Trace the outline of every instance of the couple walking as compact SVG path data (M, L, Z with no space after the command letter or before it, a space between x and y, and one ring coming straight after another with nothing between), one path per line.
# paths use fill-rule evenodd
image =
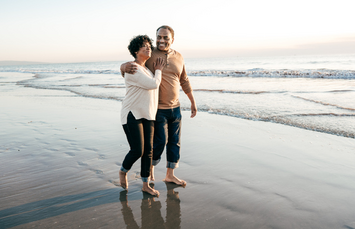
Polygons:
M154 180L154 168L159 162L165 147L167 155L167 170L165 181L185 186L186 182L178 178L174 174L174 169L178 167L180 156L181 110L180 109L179 96L180 86L188 97L191 103L191 118L195 117L197 109L191 86L186 73L183 57L180 53L170 48L171 45L174 41L174 30L168 26L162 26L157 29L156 36L156 47L152 48L152 41L147 35L140 35L133 38L128 47L131 54L135 59L134 62L128 62L121 65L121 74L124 76L126 85L126 95L122 104L121 117L121 121L130 146L130 150L124 158L119 174L121 187L128 189L127 173L138 159L141 158L141 175L143 183L143 191L155 196L159 195L158 191L149 186L149 180Z

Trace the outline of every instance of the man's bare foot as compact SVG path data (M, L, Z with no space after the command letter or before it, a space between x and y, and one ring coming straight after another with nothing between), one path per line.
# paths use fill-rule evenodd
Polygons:
M184 186L186 186L186 181L182 180L178 178L174 175L170 176L167 175L165 179L164 180L165 182L169 182L174 183L177 185Z
M120 183L121 187L127 190L128 188L127 173L124 172L120 170L119 173Z
M173 184L179 185L184 187L185 185L186 187L186 183L185 181L178 178L174 175L174 169L170 168L167 168L167 171L165 179L162 181L168 182L175 183Z
M154 172L154 166L153 165L151 166L150 177L149 178L151 181L155 181Z
M159 191L158 191L153 188L149 186L148 182L143 182L143 186L142 191L147 193L153 196L158 196L160 195Z

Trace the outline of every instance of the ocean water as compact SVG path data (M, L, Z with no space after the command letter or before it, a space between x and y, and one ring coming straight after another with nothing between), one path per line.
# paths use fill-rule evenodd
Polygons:
M185 59L186 67L192 85L199 112L207 112L220 115L226 115L250 120L272 122L345 137L355 138L355 54L353 55L309 56L258 57L211 58ZM32 73L34 77L19 80L16 84L22 86L53 90L65 90L81 96L122 101L125 95L125 85L119 71L120 66L123 61L112 62L70 63L14 66L0 66L0 72ZM189 110L189 100L181 91L180 99L182 109ZM0 77L0 84L9 80Z

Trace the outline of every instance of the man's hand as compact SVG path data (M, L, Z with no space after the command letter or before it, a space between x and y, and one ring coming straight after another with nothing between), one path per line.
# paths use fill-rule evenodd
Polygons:
M135 62L131 61L133 62L127 62L122 64L120 67L122 77L124 77L124 74L127 73L132 74L136 73L138 68Z
M194 118L196 116L197 112L197 108L195 100L193 94L192 90L191 92L190 92L186 94L188 97L191 103L191 116L189 117Z
M197 112L197 108L195 104L191 104L191 116L189 117L194 118L196 116Z

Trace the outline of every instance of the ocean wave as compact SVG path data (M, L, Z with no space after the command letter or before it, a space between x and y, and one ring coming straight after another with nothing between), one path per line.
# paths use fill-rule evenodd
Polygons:
M64 70L58 69L24 69L20 68L22 69L0 69L0 72L10 72L29 73L37 74L42 73L48 73L67 74L121 74L120 71L114 70L78 70L68 69Z
M256 69L252 69L243 71L227 70L229 71L215 70L193 71L188 72L188 75L193 76L209 76L232 77L259 77L280 78L313 78L336 79L355 79L355 70L329 70L325 69L309 70L287 70L289 69L281 70L267 70L258 68Z
M292 97L300 99L311 102L321 104L327 106L332 106L337 108L346 110L355 111L355 109L353 108L345 107L334 104L324 102L311 99L304 98L300 96L296 96L292 95Z
M286 78L313 78L336 79L355 79L355 70L344 70L322 69L293 70L291 69L277 69L271 70L260 68L255 68L247 70L201 70L187 71L188 76L202 76L225 77L253 77ZM113 69L72 69L50 68L0 68L0 72L10 72L31 73L35 74L44 73L69 74L121 74L119 70Z
M224 109L206 108L200 108L199 106L198 110L204 112L212 114L234 117L244 119L256 121L270 122L299 128L319 132L340 136L351 138L355 138L355 133L353 129L344 130L340 128L328 126L318 125L314 123L314 120L305 121L304 119L297 119L297 117L308 117L316 119L322 117L333 118L331 117L340 118L342 117L347 118L351 118L351 119L355 118L355 114L340 114L330 113L308 114L295 114L287 116L288 115L282 116L266 116L248 113L242 113ZM187 107L182 107L182 110L186 111L191 110Z
M238 94L256 94L269 93L271 92L265 91L244 91L232 90L216 89L194 89L194 91L211 92L225 93ZM278 92L281 93L283 92Z

